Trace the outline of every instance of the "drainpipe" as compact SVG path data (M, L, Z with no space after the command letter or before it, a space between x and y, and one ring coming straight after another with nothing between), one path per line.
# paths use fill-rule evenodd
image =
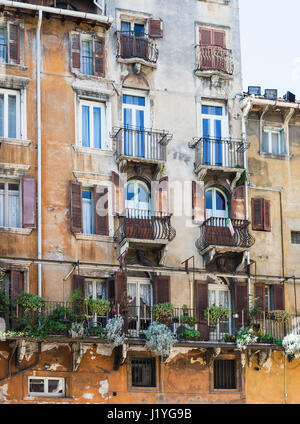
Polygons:
M42 259L42 198L41 200L42 192L42 174L41 169L42 165L41 144L41 42L40 33L42 21L42 10L39 10L39 14L37 30L37 133L38 155L38 259ZM38 296L42 297L42 264L38 264Z
M101 10L101 14L104 14L104 10L105 8L104 4L104 0L102 0L102 4L101 5L98 1L94 0L94 4L97 8Z

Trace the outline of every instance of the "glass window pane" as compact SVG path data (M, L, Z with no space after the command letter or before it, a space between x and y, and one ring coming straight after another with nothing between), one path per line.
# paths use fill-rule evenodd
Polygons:
M140 284L140 306L146 305L149 306L151 305L151 286L148 284Z
M83 191L82 194L83 220L83 233L88 234L93 234L93 210L92 193L88 191Z
M140 106L145 106L145 97L134 96L128 95L123 95L123 104L128 104Z
M134 283L128 283L127 286L127 293L131 298L131 303L133 306L136 305L136 294L137 296L136 289L136 284Z
M44 385L44 380L42 379L30 379L30 392L39 393L44 393L45 390Z
M278 133L271 133L271 137L272 151L273 154L279 154L279 138L280 134Z
M2 94L0 94L0 137L4 137L4 95Z
M223 108L221 107L215 106L203 105L202 108L202 114L206 114L213 115L222 116L223 112Z
M134 35L137 37L144 37L145 31L144 25L140 24L134 24Z
M82 41L82 70L83 74L89 75L93 75L93 62L92 45L92 41L88 40L90 41Z
M89 106L83 105L82 106L82 145L86 147L90 147L90 110Z
M121 24L121 32L123 32L130 33L131 27L130 22L126 22L122 21Z
M19 208L19 191L9 189L8 192L8 227L14 228L18 228L20 219L19 218L20 211Z
M97 281L96 284L96 297L102 299L106 299L106 283L102 281Z
M138 188L138 201L141 202L148 203L149 199L148 192L145 188L139 185Z
M63 393L63 382L62 380L58 380L50 379L52 380L48 380L48 393Z
M206 194L206 209L212 209L212 191L210 190L211 191L207 191Z
M92 281L87 281L86 279L85 284L85 297L88 298L93 298L93 285Z
M129 201L134 200L134 184L131 183L127 185L126 199Z
M101 148L101 108L97 107L94 107L93 109L93 113L94 133L94 148Z
M219 293L219 306L224 306L228 308L229 306L229 292L224 290L220 290Z
M8 138L16 138L17 136L17 118L16 113L17 115L16 102L16 96L12 95L9 95L8 98Z
M0 62L4 63L7 62L7 31L5 27L1 27L0 30Z
M264 152L269 153L269 133L265 131L264 134L263 149Z
M5 208L4 191L4 184L1 183L0 186L0 226L3 227L5 226Z
M226 204L224 196L221 193L217 192L216 193L216 209L219 210L226 210Z
M216 305L216 291L214 290L209 290L208 292L209 302L209 306Z

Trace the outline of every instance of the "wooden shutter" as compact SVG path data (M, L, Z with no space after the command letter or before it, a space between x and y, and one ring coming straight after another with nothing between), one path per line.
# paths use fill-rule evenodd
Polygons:
M192 218L195 223L201 223L205 221L205 193L204 182L202 181L192 181Z
M267 231L271 231L271 224L270 207L270 201L265 199L264 199L264 230Z
M246 216L246 212L245 191L245 187L243 184L242 186L236 187L233 192L232 195L232 219L240 219L245 220Z
M168 207L168 177L162 177L159 181L159 199L158 210L161 212L168 213L169 208Z
M22 224L23 228L36 228L36 182L34 177L22 177L21 181L22 189Z
M264 226L264 199L260 198L252 198L251 201L252 222L252 229L255 230L263 230Z
M103 235L108 235L109 233L108 207L108 187L104 186L96 186L94 191L95 207L95 230L96 234Z
M78 290L81 291L82 294L85 298L85 277L81 275L75 274L73 274L72 281L72 291Z
M248 324L248 284L245 282L239 282L235 284L235 312L238 312L239 316L239 318L235 320L236 325L236 329L240 329L243 325L245 328ZM242 311L244 311L244 320L243 320L242 316Z
M19 271L11 270L11 297L14 298L18 296L24 292L24 273Z
M109 277L107 280L107 297L110 302L115 303L115 277L113 276L114 277Z
M273 292L273 309L276 310L284 310L285 308L284 289L284 284L276 284L272 286Z
M255 298L259 298L257 301L257 306L258 306L263 310L261 311L265 311L265 284L261 283L258 283L254 285L255 291Z
M69 182L70 202L70 228L72 232L79 233L83 233L82 204L82 188L81 183L71 181Z
M72 33L74 34L71 34L71 71L74 72L80 72L81 68L81 41L80 34L76 33L77 34Z
M104 77L105 75L105 43L104 38L100 37L96 37L93 41L93 59L94 75Z
M113 194L113 209L114 213L123 216L125 215L125 184L123 178L121 178L119 174L113 171L112 172Z
M194 305L197 319L198 323L198 329L200 332L200 336L202 340L209 340L209 331L208 322L205 318L204 313L208 306L208 283L205 281L195 280L194 285Z
M154 287L155 297L155 303L158 304L164 303L166 302L170 302L171 297L170 292L170 277L168 276L157 276L155 279Z
M225 31L215 30L213 30L213 45L218 46L224 48L226 48L226 36Z
M20 29L19 25L13 24L8 24L8 53L9 63L18 64L20 63Z
M150 18L148 21L148 35L153 38L162 38L163 36L163 22L161 19L155 18Z
M210 29L200 28L200 45L203 46L211 46L213 41L213 30Z
M128 329L128 310L126 305L127 301L127 277L125 273L117 272L116 272L114 277L114 281L115 301L116 307L119 303L120 307L120 313L123 318L124 321L123 330L125 333Z

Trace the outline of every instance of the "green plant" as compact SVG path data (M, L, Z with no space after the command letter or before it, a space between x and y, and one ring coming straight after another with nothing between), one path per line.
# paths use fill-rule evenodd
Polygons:
M71 299L73 312L76 316L76 320L81 322L84 320L85 316L85 307L84 309L85 304L85 300L82 292L78 289L77 289L72 292Z
M235 335L232 335L228 333L227 332L224 336L224 341L227 342L235 342L236 340L236 339Z
M62 321L76 321L76 314L73 313L72 308L69 307L59 306L56 308L55 308L49 317L49 319L53 320Z
M267 333L262 333L262 335L259 331L257 337L257 342L260 343L275 343L275 339L274 338L271 334Z
M290 318L290 314L287 311L283 310L273 310L269 312L268 311L267 318L268 318L275 321L276 323L280 324L284 324L288 322Z
M253 325L254 322L257 317L258 319L259 313L260 315L263 311L261 305L258 303L260 298L258 297L254 297L253 295L249 295L249 296L251 307L248 318L248 324L249 326Z
M246 184L247 179L246 176L246 171L243 171L239 179L236 183L236 187L238 187ZM238 167L237 165L236 168Z
M0 314L2 314L4 315L10 311L11 302L10 301L8 297L7 297L4 289L1 289L0 292Z
M23 293L17 298L16 302L18 306L22 307L24 312L29 312L27 311L33 312L37 312L38 310L42 308L45 303L45 299L41 298L40 296L34 295L30 293Z
M247 345L250 345L256 343L258 339L253 330L254 329L248 328L241 328L236 334L236 344L238 349L242 351L246 349Z
M197 330L185 328L180 334L180 335L184 337L185 340L192 340L200 337L200 332Z
M100 316L105 316L111 309L111 305L110 301L104 299L100 299L96 298L98 299L88 299L86 300L88 305L89 311L93 314L95 313Z
M173 315L174 308L173 304L169 302L165 302L165 303L158 304L153 306L152 309L152 314L153 320L159 322L157 323L169 325L171 323Z
M180 323L190 325L188 326L192 327L196 324L197 320L195 317L191 316L186 316L182 315L184 316L180 316Z
M86 329L86 335L88 336L92 336L105 339L106 338L105 331L102 327L94 327Z
M205 311L204 316L205 314L205 319L210 322L209 323L210 325L214 325L221 321L225 321L229 319L230 315L231 312L229 308L223 306L219 306L211 305Z

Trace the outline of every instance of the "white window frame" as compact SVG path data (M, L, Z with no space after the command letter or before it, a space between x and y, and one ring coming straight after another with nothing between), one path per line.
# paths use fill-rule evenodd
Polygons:
M11 140L20 139L21 137L21 94L19 90L13 90L0 88L0 95L4 95L4 133L2 137L1 138L9 139ZM8 96L11 95L16 96L16 137L14 138L9 138L8 135Z
M56 398L65 397L65 378L59 377L45 377L31 376L29 377L28 378L28 392L29 396L38 397L54 397ZM50 380L58 380L62 382L62 386L63 392L58 394L54 393L49 393L48 386L48 381ZM44 393L38 392L31 392L30 389L30 384L31 380L44 380L44 387L45 391Z
M84 223L84 219L83 212L84 214L83 207L83 201L84 201L83 197L83 193L84 191L92 193L91 194L91 217L90 215L92 231L91 233L86 233L83 229L83 234L90 235L95 235L95 197L94 188L92 187L82 187L82 215L83 225Z
M208 287L208 292L211 291L215 291L216 297L216 301L215 305L220 307L220 291L224 291L228 292L228 299L229 303L228 307L231 311L231 300L230 291L228 287L224 285L218 284L209 284ZM218 338L221 338L218 336L222 335L219 322L216 326L215 330L211 332L213 340L214 338L213 334L216 332ZM227 332L231 333L232 323L231 315L230 314L228 321L229 331ZM209 306L211 306L210 303Z
M265 285L265 312L270 312L271 308L271 292L270 287L269 285Z
M98 102L80 98L78 102L78 145L87 149L92 148L99 150L103 150L107 149L107 130L106 117L107 113L106 108L106 102ZM83 146L82 127L82 106L89 106L90 128L90 146ZM94 147L94 125L93 110L94 106L101 109L101 148Z
M136 313L137 321L136 326L136 330L129 330L133 333L137 333L137 336L140 332L140 320L143 319L140 315L140 306L141 308L140 301L140 285L143 284L149 285L150 289L150 307L154 306L153 305L153 288L151 282L151 280L147 278L135 278L131 277L127 279L127 288L129 284L136 284L136 309L137 307Z
M262 151L263 153L281 156L286 154L286 144L284 128L280 127L276 127L264 126L263 130ZM273 147L272 138L272 134L276 134L279 136L278 139L278 144L279 142L278 148L278 152L280 153L274 153L272 149ZM265 134L268 134L268 151L264 151L265 145ZM283 135L283 144L284 150L285 151L281 152L281 138Z
M4 186L4 205L5 203L4 212L4 226L0 226L0 228L22 228L22 195L21 184L19 180L0 179L0 183L5 185ZM11 227L8 225L9 217L9 213L8 190L8 185L11 184L17 184L19 187L19 226L17 227Z

